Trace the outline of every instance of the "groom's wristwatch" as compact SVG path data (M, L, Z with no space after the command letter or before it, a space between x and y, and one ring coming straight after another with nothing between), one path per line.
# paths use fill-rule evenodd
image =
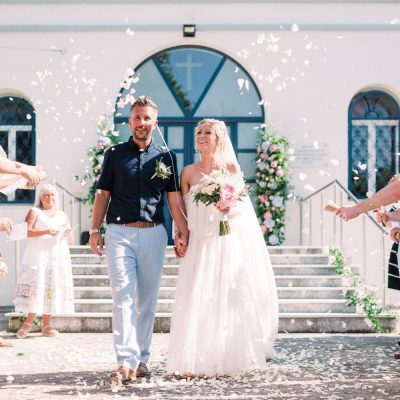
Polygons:
M94 233L98 233L101 231L98 229L90 229L89 234L92 235Z

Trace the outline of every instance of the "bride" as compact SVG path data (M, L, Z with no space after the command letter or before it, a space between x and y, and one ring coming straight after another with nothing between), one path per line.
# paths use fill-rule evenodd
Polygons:
M201 161L187 166L182 170L181 181L181 188L186 204L190 239L186 254L181 261L171 328L169 351L167 363L167 372L183 376L202 375L212 376L239 373L245 370L265 367L266 359L274 356L273 344L278 331L278 305L276 287L271 263L253 207L248 196L230 209L220 210L213 205L195 204L191 190L198 184L201 178L215 170L223 168L233 173L241 173L224 122L212 119L200 121L196 129L196 147L201 153ZM219 216L221 211L227 213L231 230L229 235L219 237Z

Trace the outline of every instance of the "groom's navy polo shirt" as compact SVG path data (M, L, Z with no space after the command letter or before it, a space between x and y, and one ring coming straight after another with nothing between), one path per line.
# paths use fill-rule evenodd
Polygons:
M155 144L153 139L146 149L141 150L131 138L127 142L116 145L107 151L103 162L102 171L96 189L111 191L111 198L107 212L106 220L107 224L123 224L137 221L164 222L163 212L164 192L170 192L179 191L179 182L177 172L176 155L164 147ZM170 172L175 172L175 180L173 173L166 179L154 177L156 166L156 160L161 160L166 166L170 166Z

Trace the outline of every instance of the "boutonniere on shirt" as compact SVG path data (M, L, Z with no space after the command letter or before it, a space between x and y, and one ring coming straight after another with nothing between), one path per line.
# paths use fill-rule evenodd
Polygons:
M166 166L162 161L162 157L160 160L156 160L156 163L155 172L151 178L152 179L156 177L159 178L164 179L168 179L171 174L172 174L170 166Z

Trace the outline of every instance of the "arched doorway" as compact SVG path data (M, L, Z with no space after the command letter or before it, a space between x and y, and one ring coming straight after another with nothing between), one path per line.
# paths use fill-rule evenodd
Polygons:
M137 66L133 77L128 78L118 97L114 121L122 139L126 140L131 134L128 124L129 112L132 98L144 95L150 96L159 106L159 126L169 147L176 153L179 171L186 165L194 162L196 158L194 146L194 132L197 122L204 118L217 118L223 120L227 125L234 148L246 178L250 182L255 181L255 162L257 134L261 124L266 120L260 94L253 80L243 67L227 55L211 49L199 46L182 46L171 48L158 52ZM156 141L162 144L159 134L155 133L154 137Z

